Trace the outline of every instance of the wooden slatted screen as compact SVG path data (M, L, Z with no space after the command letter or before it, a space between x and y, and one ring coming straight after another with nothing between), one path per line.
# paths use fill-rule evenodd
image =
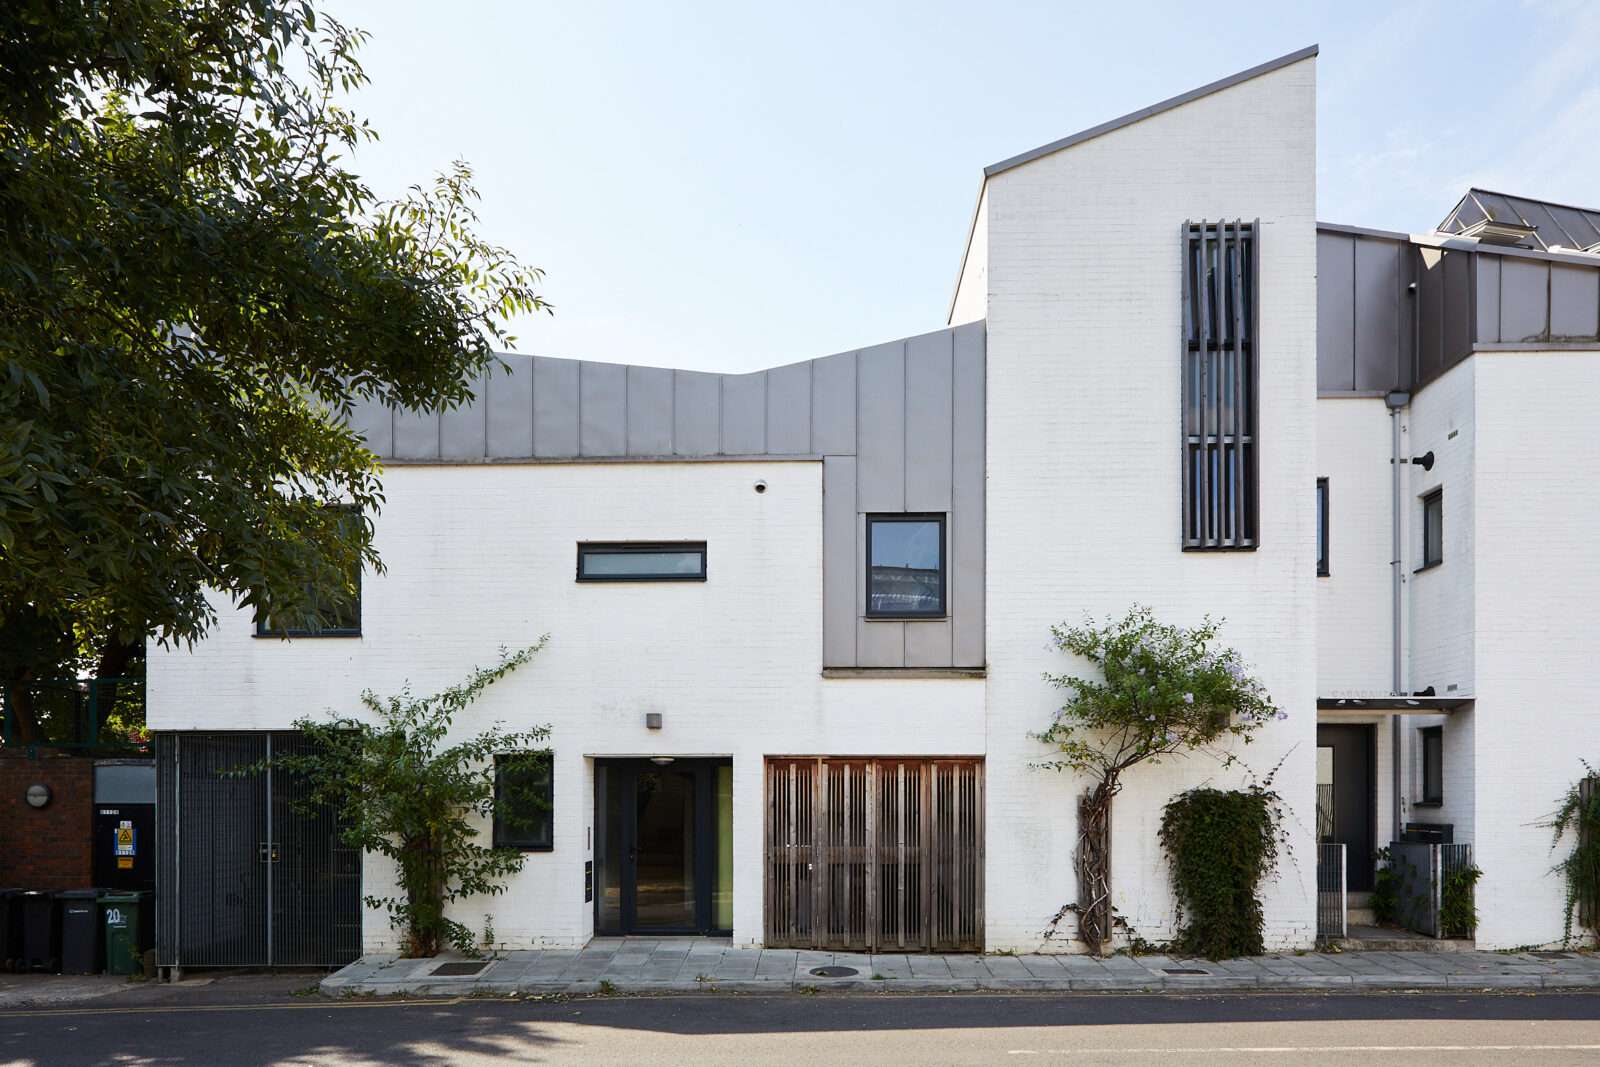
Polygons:
M981 951L983 939L983 763L976 759L790 757L767 761L765 941L771 947L807 947L852 951Z

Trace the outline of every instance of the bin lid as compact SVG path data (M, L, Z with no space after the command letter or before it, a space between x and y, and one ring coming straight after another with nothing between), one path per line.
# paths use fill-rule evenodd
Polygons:
M100 895L101 891L97 889L89 888L87 889L78 889L58 891L55 895L59 899L97 899Z
M119 891L100 891L98 895L100 900L108 902L123 903L135 903L141 901L150 895L150 891Z

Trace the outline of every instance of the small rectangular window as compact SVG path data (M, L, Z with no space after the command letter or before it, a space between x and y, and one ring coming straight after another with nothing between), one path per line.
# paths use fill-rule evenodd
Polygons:
M1184 550L1251 550L1259 546L1258 468L1259 464L1258 407L1259 225L1240 221L1185 223L1182 232L1182 473L1182 546Z
M1320 477L1316 483L1317 501L1317 575L1328 576L1330 572L1329 527L1329 479Z
M361 635L361 571L358 563L345 574L345 588L321 588L308 583L305 587L315 617L282 626L265 608L258 608L255 617L255 632L257 637L357 637ZM349 506L340 506L339 510L344 513L340 523L361 521L360 509Z
M553 847L553 778L550 752L541 751L498 754L495 758L495 793L493 813L493 845L497 848L510 848L533 851L550 851Z
M943 515L872 515L867 518L866 538L867 566L866 612L869 617L884 618L942 617L946 614L945 521Z
M1437 804L1442 803L1443 796L1442 783L1442 727L1436 726L1419 730L1422 748L1422 803Z
M612 543L579 543L578 550L577 581L704 581L707 576L707 555L705 542L641 543L630 542Z
M1442 561L1443 519L1442 490L1434 490L1422 498L1423 516L1423 556L1422 569L1439 565Z

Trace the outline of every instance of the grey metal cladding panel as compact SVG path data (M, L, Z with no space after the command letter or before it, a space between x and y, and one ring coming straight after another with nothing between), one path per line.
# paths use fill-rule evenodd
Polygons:
M673 445L676 454L690 456L715 455L720 447L722 375L711 373L679 370L674 373L674 414Z
M1544 340L1547 334L1549 263L1503 256L1501 266L1501 292L1500 341L1506 343Z
M897 621L869 621L864 618L857 620L857 644L858 666L868 668L896 668L905 666L905 623Z
M393 455L394 439L394 411L378 399L357 399L354 403L349 426L362 436L368 449L380 457L389 457Z
M949 590L952 631L952 666L982 666L985 661L985 409L985 325L982 321L958 327L954 332L952 508L948 527Z
M1443 314L1442 369L1449 369L1470 354L1472 339L1472 253L1454 252L1445 256L1443 279L1445 285Z
M1443 253L1432 250L1417 251L1418 260L1417 277L1418 329L1419 343L1416 358L1416 380L1418 385L1426 384L1436 378L1442 371L1441 346L1442 342L1443 274Z
M953 331L945 330L906 341L905 374L906 427L905 432L905 506L907 511L949 512L951 505L951 472L953 452L952 392L953 388Z
M857 354L852 352L812 360L811 448L814 453L826 455L852 455L856 453L856 388Z
M580 364L579 395L580 455L587 457L623 456L626 451L627 368L622 365L584 362Z
M909 667L946 667L951 665L951 628L950 619L904 622L904 666Z
M857 389L858 511L897 512L905 510L905 342L894 342L863 350L858 354Z
M440 413L439 442L440 458L446 460L481 460L487 455L487 386L481 374L473 387L474 398L466 404Z
M670 369L630 366L626 370L627 383L626 416L627 424L626 453L633 456L669 456L673 450L674 408L674 372Z
M801 363L767 370L766 423L766 452L775 455L811 454L811 363Z
M579 390L580 364L576 361L546 357L534 357L534 455L540 458L569 458L579 455Z
M1550 283L1550 341L1595 339L1600 329L1600 271L1586 268L1552 264Z
M437 460L439 456L439 417L437 412L403 408L394 413L394 456L399 459L418 460Z
M1318 389L1322 391L1342 391L1354 388L1354 303L1353 266L1355 237L1318 232L1317 239L1317 362Z
M1403 383L1401 337L1408 318L1402 314L1402 301L1407 299L1403 277L1403 246L1380 240L1356 239L1354 243L1354 272L1355 313L1354 320L1355 369L1354 386L1356 390L1390 390Z
M766 372L722 376L722 427L721 452L731 455L758 454L765 452Z
M1474 339L1476 343L1496 343L1500 340L1499 333L1501 271L1502 257L1479 253L1476 258L1476 329Z
M830 456L823 459L823 653L825 666L856 667L857 568L856 545L857 541L856 486L856 459L849 456Z
M487 393L487 455L492 458L526 458L534 455L533 422L534 371L532 357L521 355L506 355L501 357L506 366L491 369Z

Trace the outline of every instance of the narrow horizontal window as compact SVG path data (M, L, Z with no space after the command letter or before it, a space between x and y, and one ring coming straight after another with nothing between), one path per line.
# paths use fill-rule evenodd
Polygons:
M553 780L551 754L547 751L499 754L495 756L495 792L493 812L493 846L499 848L545 851L553 849Z
M1423 552L1422 567L1426 568L1441 564L1443 560L1442 550L1443 530L1442 490L1435 490L1422 498L1423 520Z
M874 515L867 518L867 570L866 609L868 617L891 618L940 617L946 614L945 521L942 515Z
M706 544L702 542L646 543L581 543L578 547L577 581L704 581L707 576Z

